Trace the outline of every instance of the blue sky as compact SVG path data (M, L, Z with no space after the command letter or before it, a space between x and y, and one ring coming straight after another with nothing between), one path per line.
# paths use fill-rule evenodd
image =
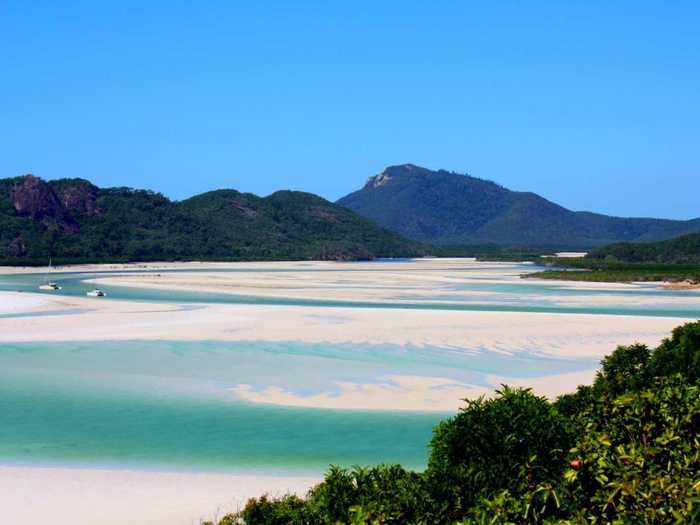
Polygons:
M511 2L128 2L0 2L0 178L30 172L46 178L85 177L102 186L123 185L151 188L177 199L214 188L231 187L264 195L281 188L302 189L333 200L355 189L386 165L406 162L470 173L518 190L532 190L567 207L623 215L689 218L700 214L700 2L623 1Z

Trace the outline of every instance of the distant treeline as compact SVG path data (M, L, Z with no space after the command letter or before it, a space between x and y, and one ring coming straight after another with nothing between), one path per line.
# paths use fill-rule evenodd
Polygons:
M528 274L522 277L562 280L602 282L687 281L700 284L700 234L690 234L671 240L647 243L617 243L594 250L582 258L568 259L549 258L541 261L552 269L546 271Z
M586 259L598 261L633 263L688 265L700 265L700 233L686 235L665 241L642 243L616 243L594 250L587 255Z

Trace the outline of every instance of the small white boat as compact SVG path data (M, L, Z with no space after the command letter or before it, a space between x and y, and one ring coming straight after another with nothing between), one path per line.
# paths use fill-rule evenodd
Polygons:
M105 297L106 293L98 288L96 288L92 290L87 292L86 295L92 297Z
M49 261L48 272L45 277L45 283L39 286L39 290L52 291L57 291L61 290L61 286L54 282L49 280L48 277L52 271L52 263L50 257Z

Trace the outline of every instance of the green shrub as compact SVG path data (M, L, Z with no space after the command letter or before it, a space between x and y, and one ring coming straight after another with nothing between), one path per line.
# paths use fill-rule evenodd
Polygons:
M650 372L648 368L651 352L647 346L640 344L636 344L629 346L620 346L611 354L603 358L601 370L597 374L594 387L598 392L603 392L610 397L614 397L631 390L638 390L649 385L650 377Z
M408 471L398 465L382 466L364 468L356 467L351 470L332 467L327 474L323 482L311 491L307 500L308 508L318 523L328 524L357 522L380 523L415 523L426 512L427 502L427 495L422 474Z
M585 422L585 428L570 456L581 460L581 470L568 469L564 477L571 509L585 509L589 520L598 523L618 522L659 523L688 523L699 518L700 493L695 488L700 480L700 442L696 434L700 428L700 388L684 383L680 375L662 379L650 389L625 394L608 403L601 404L595 412L580 416Z
M266 494L258 498L250 498L243 510L239 513L239 517L248 525L287 525L305 523L307 522L307 517L306 506L303 500L294 495L287 495L277 499L270 499ZM228 519L231 524L236 523L234 516L229 515L223 519ZM223 521L218 525L229 525Z
M565 454L573 444L566 431L564 421L545 398L536 396L528 389L513 389L505 386L494 399L487 400L483 398L471 401L454 417L438 425L431 443L431 453L427 474L436 499L447 504L447 518L459 518L480 497L488 497L504 489L520 494L542 482L557 479L563 470Z
M698 384L700 380L700 322L686 324L673 330L671 339L665 339L659 347L655 350L649 363L650 373L655 376L667 376L675 374L680 374L682 378L692 384Z

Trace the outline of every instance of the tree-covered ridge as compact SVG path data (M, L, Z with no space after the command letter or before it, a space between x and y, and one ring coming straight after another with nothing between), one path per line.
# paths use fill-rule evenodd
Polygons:
M230 260L301 259L349 260L424 255L424 247L381 228L350 211L309 193L281 191L264 198L231 190L212 191L176 203L158 193L128 188L99 188L82 179L64 179L46 182L34 176L0 179L0 260L9 264L44 263L49 256L60 262L207 259Z
M646 218L622 218L587 212L575 212L562 207L533 193L511 191L493 182L443 170L433 171L415 165L405 164L386 168L382 173L371 178L363 188L340 199L339 203L391 230L416 240L441 244L490 243L523 246L543 246L588 248L620 241L652 241L700 231L700 218L689 221L680 221Z
M643 243L618 243L602 247L593 251L587 255L587 259L615 261L630 263L653 263L676 264L700 264L700 233L686 235L676 238L663 241Z
M603 360L593 386L582 386L552 403L526 389L502 388L494 398L467 401L463 410L434 429L428 468L422 473L408 471L397 465L347 470L331 467L322 483L311 489L305 498L293 497L251 499L239 513L225 516L218 525L357 524L627 524L677 524L700 523L700 321L679 327L654 350L639 344L619 347Z

